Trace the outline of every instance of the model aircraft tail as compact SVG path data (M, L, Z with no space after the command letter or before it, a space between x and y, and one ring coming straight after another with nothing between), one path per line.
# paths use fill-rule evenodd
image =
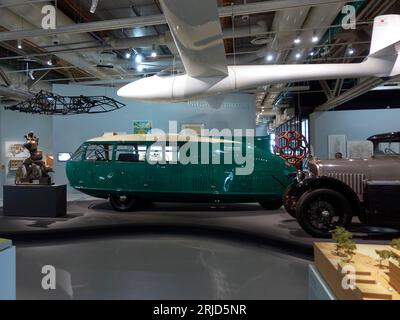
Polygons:
M373 32L371 43L370 56L385 59L393 65L390 72L386 75L389 77L395 76L400 74L400 15L384 15L376 17L374 21Z

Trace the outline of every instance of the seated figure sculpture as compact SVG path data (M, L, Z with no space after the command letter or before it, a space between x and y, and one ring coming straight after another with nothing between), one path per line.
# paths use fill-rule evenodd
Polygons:
M24 147L28 150L30 154L29 158L25 159L23 165L17 169L15 183L18 184L35 184L48 185L52 184L51 179L48 172L53 172L52 168L46 165L45 161L43 161L43 157L42 152L38 149L39 143L39 139L33 132L29 132L28 134L24 136L26 140Z

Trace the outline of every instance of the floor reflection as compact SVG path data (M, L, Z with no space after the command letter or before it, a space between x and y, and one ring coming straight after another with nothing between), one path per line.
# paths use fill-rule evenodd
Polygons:
M307 299L307 266L309 261L280 252L272 248L222 240L172 235L152 235L148 234L113 238L81 240L17 246L17 299L239 299ZM56 290L43 290L41 286L42 277L41 270L44 265L53 265L57 271Z

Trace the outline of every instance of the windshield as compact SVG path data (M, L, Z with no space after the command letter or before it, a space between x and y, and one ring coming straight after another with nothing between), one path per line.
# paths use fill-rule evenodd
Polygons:
M82 160L82 156L84 151L85 151L85 146L84 144L80 146L75 153L73 153L70 159L70 160L74 161L78 161Z
M400 142L379 142L375 151L375 155L400 155Z

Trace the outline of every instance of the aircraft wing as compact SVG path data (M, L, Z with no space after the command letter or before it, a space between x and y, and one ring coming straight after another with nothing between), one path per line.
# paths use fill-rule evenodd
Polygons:
M187 74L192 77L199 78L217 76L227 76L228 72L221 26L218 14L217 0L161 0L163 11L177 47Z

